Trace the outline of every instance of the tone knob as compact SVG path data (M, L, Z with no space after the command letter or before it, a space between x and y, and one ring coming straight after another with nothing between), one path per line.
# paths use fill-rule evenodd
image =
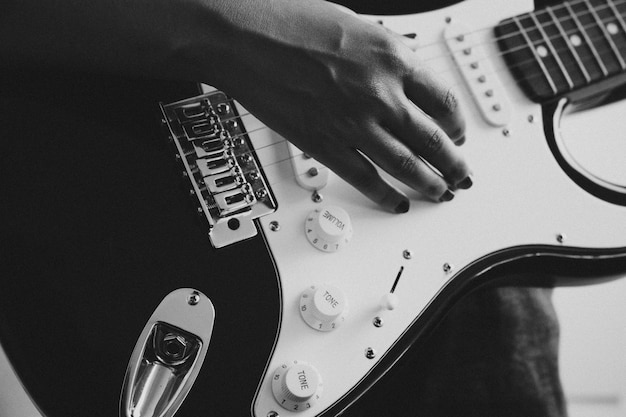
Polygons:
M320 331L330 331L336 329L339 325L345 321L345 317L348 309L347 300L342 291L336 287L325 285L319 286L312 286L306 289L302 294L300 298L300 312L302 317L307 324L314 329Z
M343 209L337 206L327 206L310 212L305 221L305 230L306 236L310 243L318 249L327 252L335 252L347 243L351 239L353 231L350 218L347 212Z
M316 369L308 363L295 360L289 363L283 364L275 370L272 380L272 388L273 394L277 402L285 409L295 411L303 411L312 407L319 398L322 392L323 385L321 377Z

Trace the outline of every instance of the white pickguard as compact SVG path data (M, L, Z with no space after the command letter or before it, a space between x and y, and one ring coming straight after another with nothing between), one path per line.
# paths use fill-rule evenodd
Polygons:
M299 415L305 417L318 415L346 395L372 368L460 270L476 260L501 249L525 245L560 245L556 235L566 236L565 245L593 248L626 247L626 209L591 197L565 175L553 157L544 135L540 106L532 103L519 90L501 58L490 29L503 19L532 10L532 1L500 2L473 0L445 9L421 15L373 18L398 33L417 33L420 45L416 53L457 89L467 120L467 142L461 149L474 171L474 185L471 190L459 192L453 202L442 204L427 202L414 192L406 190L412 201L410 213L397 215L384 212L332 173L327 186L320 191L324 201L315 204L310 192L300 187L294 179L286 145L279 137L266 131L250 134L280 206L275 213L260 220L281 279L283 309L280 333L253 406L254 416L263 417L274 411L283 416ZM499 81L504 87L511 110L510 122L506 126L494 127L481 116L443 41L448 19L470 27L475 38L491 60ZM312 408L295 412L281 408L272 395L271 378L277 366L295 360L308 362L318 370L324 382L323 394ZM298 311L300 294L308 287L316 284L329 284L340 288L348 299L350 311L341 327L331 332L317 332L305 324ZM325 253L314 248L305 238L304 224L307 213L326 204L340 206L349 213L354 229L353 241L336 253ZM404 272L396 290L399 303L391 312L380 307L380 299L389 291L401 266ZM384 327L377 328L371 323L377 315L384 320ZM374 359L366 359L365 352L369 347L377 351ZM249 131L254 130L254 121L244 119ZM444 272L444 263L455 267L450 273ZM406 249L413 253L410 260L402 256ZM278 222L280 229L273 231L270 222Z

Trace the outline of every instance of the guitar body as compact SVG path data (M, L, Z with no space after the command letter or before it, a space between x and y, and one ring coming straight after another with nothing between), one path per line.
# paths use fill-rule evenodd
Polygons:
M257 236L214 250L204 220L197 216L194 198L187 195L188 184L160 125L159 101L172 102L198 94L193 86L70 74L53 75L23 74L2 80L3 150L0 156L2 203L0 207L0 341L28 393L45 417L71 415L116 416L124 374L135 343L146 322L163 297L175 289L192 287L206 294L215 306L216 318L206 360L192 390L176 415L292 416L337 416L367 391L461 296L482 285L512 283L547 286L596 282L626 273L626 207L581 186L559 152L552 119L542 117L542 106L527 99L508 72L489 29L503 19L532 10L532 1L496 6L486 0L475 0L420 15L380 17L384 25L399 33L417 33L417 53L457 89L467 120L467 142L462 149L474 172L474 186L446 204L432 204L407 189L412 205L409 213L397 216L383 211L331 173L319 199L296 179L286 142L269 130L251 128L258 122L239 109L253 145L257 142L257 156L279 207L256 221ZM505 121L484 115L454 58L454 47L443 42L444 32L459 30L450 23L465 23L493 69L494 86L509 114ZM271 388L277 370L296 361L309 363L318 371L324 387L315 404L298 410L280 407ZM312 211L339 207L348 213L354 232L351 240L334 254L317 249L307 238L305 225ZM348 307L340 326L325 332L312 328L301 318L303 292L312 286L339 288ZM550 280L517 282L507 279L538 270ZM394 285L393 304L388 295Z
M189 286L209 293L221 320L214 328L210 357L195 383L211 388L192 391L180 413L227 411L247 416L250 406L241 400L228 405L222 401L222 391L228 389L252 399L258 382L249 375L261 375L276 334L280 304L278 283L273 264L262 238L253 239L215 253L186 194L182 178L159 123L158 99L181 98L198 93L195 87L95 77L50 74L21 83L13 78L3 90L13 93L2 102L5 129L2 165L3 200L1 212L1 316L3 345L26 387L46 417L70 414L117 415L124 373L138 336L158 303L172 290Z

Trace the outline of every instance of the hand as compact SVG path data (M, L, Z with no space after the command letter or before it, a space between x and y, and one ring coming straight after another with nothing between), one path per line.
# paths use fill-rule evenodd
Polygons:
M471 184L469 168L454 145L463 143L464 123L454 95L398 37L378 25L366 22L322 0L137 0L112 3L108 0L44 2L33 0L13 2L0 20L0 62L12 65L45 65L206 82L232 95L267 125L327 166L374 201L391 211L404 212L409 209L409 198L380 177L376 166L435 201L447 201L455 195L449 189L466 188Z
M328 167L371 199L391 211L404 212L410 207L408 198L378 175L374 163L396 178L435 201L447 201L454 196L450 189L471 187L470 170L454 145L464 142L465 124L452 91L433 74L399 38L378 25L347 14L329 3L318 1L273 0L258 9L242 7L240 16L251 16L235 22L239 26L230 44L232 50L222 62L227 64L217 86L234 96L249 110L269 126Z

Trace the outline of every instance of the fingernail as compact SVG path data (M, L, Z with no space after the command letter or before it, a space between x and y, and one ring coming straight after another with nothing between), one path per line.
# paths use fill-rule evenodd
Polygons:
M404 213L408 212L410 205L409 201L408 200L404 200L398 204L395 208L395 213L401 214L399 213Z
M452 200L455 196L455 194L451 191L448 189L439 199L440 202L446 202Z
M466 178L461 181L457 184L457 187L461 189L468 189L472 187L473 183L472 177L471 176L467 176Z

